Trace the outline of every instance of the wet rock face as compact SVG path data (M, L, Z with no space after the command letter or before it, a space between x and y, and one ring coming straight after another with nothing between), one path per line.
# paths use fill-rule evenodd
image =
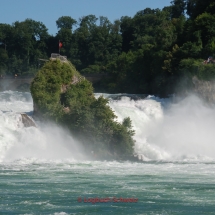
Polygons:
M26 127L33 127L31 126L36 127L37 127L35 122L26 114L22 113L24 114L21 114L22 122L25 128Z
M194 88L194 92L196 93L202 98L208 102L211 103L215 104L215 81L213 80L211 81L199 80L195 75L192 79L192 81L195 87Z

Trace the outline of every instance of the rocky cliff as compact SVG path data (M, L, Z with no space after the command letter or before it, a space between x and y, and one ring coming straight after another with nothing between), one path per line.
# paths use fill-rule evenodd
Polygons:
M211 103L215 104L215 80L208 81L204 80L199 80L195 75L192 79L192 81L194 85L194 91L195 93L206 101L210 103Z
M133 157L133 149L134 143L132 125L130 118L125 118L122 123L116 122L114 113L108 105L108 100L102 97L97 98L94 96L92 84L78 73L75 68L71 63L60 62L58 59L54 61L49 61L39 70L31 84L31 92L34 104L34 118L35 116L44 121L52 121L67 129L72 134L74 138L78 139L80 143L88 154L93 151L97 158L104 159L117 159L121 159L121 157Z

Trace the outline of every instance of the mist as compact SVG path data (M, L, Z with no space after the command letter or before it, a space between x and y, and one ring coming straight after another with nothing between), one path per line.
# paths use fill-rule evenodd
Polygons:
M136 133L134 137L136 141L135 148L134 146L135 153L139 158L146 161L153 160L181 160L185 161L192 160L215 160L215 146L214 142L215 138L215 134L214 130L215 126L215 108L208 105L195 95L190 95L185 98L178 98L176 103L171 98L167 99L162 99L152 96L148 96L147 99L134 101L128 97L123 97L118 101L111 100L110 104L111 108L115 111L119 122L125 117L130 116L133 124L133 128Z
M17 115L14 119L18 122L12 129L11 125L9 129L4 130L4 135L0 149L2 162L8 162L25 160L32 161L46 161L50 160L54 161L59 160L82 160L89 159L90 155L86 156L86 154L80 142L74 139L69 132L64 128L52 123L41 123L37 124L39 128L31 127L26 128L21 125L20 127L20 120Z
M194 95L190 95L175 104L171 104L168 108L164 109L163 118L154 126L154 130L148 134L148 140L151 145L154 145L160 148L169 154L170 157L174 159L183 158L191 158L196 159L205 158L215 158L215 143L214 145L215 135L214 129L215 127L215 109L204 103L201 99Z

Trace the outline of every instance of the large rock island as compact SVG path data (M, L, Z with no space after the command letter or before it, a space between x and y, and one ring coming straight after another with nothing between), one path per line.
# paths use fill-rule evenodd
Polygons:
M113 159L132 158L133 152L134 141L132 137L135 133L132 129L130 118L125 118L121 124L115 121L116 116L115 115L108 105L108 100L102 97L96 98L94 97L92 84L78 73L73 65L69 61L63 62L57 59L48 61L38 72L31 85L31 92L34 104L34 116L42 120L51 120L69 129L73 136L79 140L84 147L87 153L92 153L99 159Z

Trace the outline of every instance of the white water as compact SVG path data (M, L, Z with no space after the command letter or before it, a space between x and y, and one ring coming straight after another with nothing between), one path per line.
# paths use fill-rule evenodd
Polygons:
M171 103L170 99L161 99L151 96L147 97L146 99L132 100L127 96L123 96L118 100L111 99L114 96L105 94L104 96L110 99L110 106L115 112L118 117L118 122L129 116L132 120L134 129L136 133L134 137L136 141L135 147L135 151L139 158L148 161L152 160L159 161L193 161L197 162L202 161L210 162L215 161L215 134L214 130L215 124L215 109L205 106L201 100L194 96L191 96L176 103ZM52 124L39 124L39 128L30 127L25 129L22 124L19 112L25 112L32 115L33 105L30 93L22 93L7 91L0 93L0 162L16 161L23 162L29 162L41 160L60 160L87 159L84 155L79 143L72 138L66 131Z
M115 95L103 95L110 99L110 105L118 117L119 122L125 117L130 116L133 122L136 142L135 150L139 157L149 162L140 163L136 162L98 161L91 161L85 157L79 143L69 136L68 132L52 124L44 124L38 123L38 127L23 128L19 112L26 112L31 115L33 108L32 100L29 93L8 92L0 93L0 184L2 196L0 203L0 214L7 214L111 214L206 214L214 214L215 164L214 140L215 110L206 106L197 98L192 96L173 104L170 99L162 99L150 97L133 101L127 96L118 95L120 99L114 100ZM114 198L112 197L138 198L138 203L103 203L91 204L83 202L84 198L96 198ZM82 196L81 203L76 200Z
M149 160L178 161L206 161L210 162L215 160L215 134L214 130L215 126L215 108L207 106L197 96L191 95L186 98L174 103L169 99L160 99L153 96L149 96L145 99L141 99L135 101L126 96L122 96L120 100L111 100L110 105L111 107L117 114L119 121L128 116L132 119L134 129L136 133L135 138L136 142L135 147L135 151L141 159L148 161ZM103 96L111 98L111 95L105 95Z
M83 158L78 142L73 139L66 131L53 124L49 123L44 124L38 122L38 128L32 127L25 128L22 123L21 118L20 112L25 112L31 116L33 109L33 104L32 99L30 93L23 93L10 91L6 91L0 94L0 162L5 161L9 161L20 160L24 162L30 162L38 160L49 160L68 159Z

